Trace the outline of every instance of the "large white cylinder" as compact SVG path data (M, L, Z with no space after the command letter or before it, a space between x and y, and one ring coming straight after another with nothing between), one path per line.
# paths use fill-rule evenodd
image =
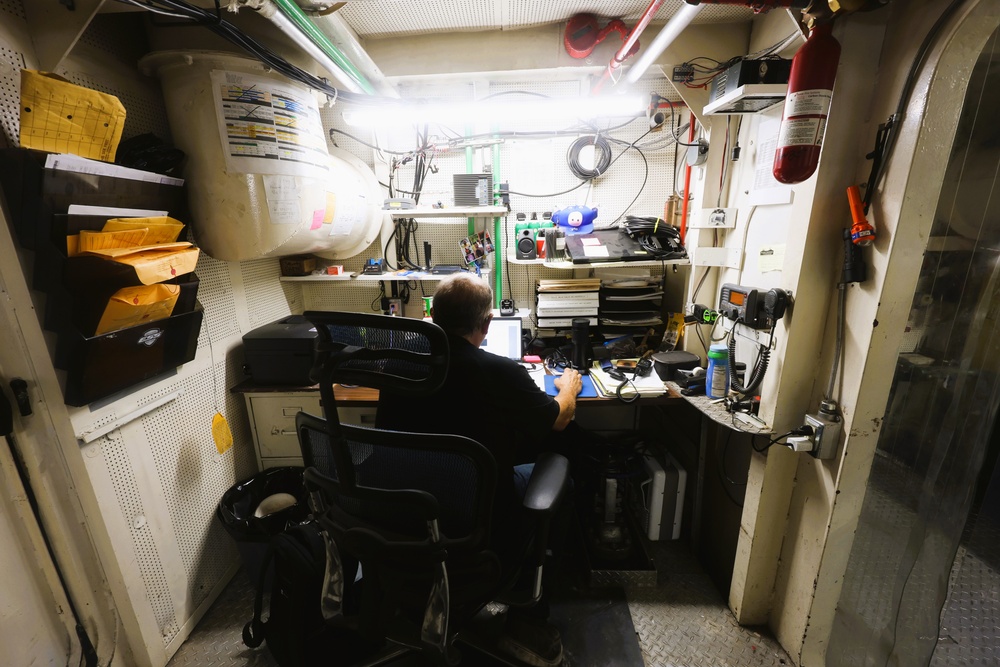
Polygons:
M332 259L349 257L360 253L377 237L383 219L382 194L373 171L353 154L328 146L314 92L269 70L256 61L226 53L198 51L172 51L149 54L139 63L145 72L160 75L174 144L188 155L184 172L196 243L210 256L227 262L308 253Z

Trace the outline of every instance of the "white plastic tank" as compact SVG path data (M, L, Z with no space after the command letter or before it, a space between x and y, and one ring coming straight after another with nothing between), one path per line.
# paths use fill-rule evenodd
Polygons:
M168 51L149 54L139 63L144 72L160 76L174 143L188 155L184 172L195 240L205 253L219 260L234 261L308 253L331 259L351 257L361 252L378 236L384 215L381 190L373 171L353 154L329 146L320 119L316 92L269 70L257 61L227 53L202 51Z

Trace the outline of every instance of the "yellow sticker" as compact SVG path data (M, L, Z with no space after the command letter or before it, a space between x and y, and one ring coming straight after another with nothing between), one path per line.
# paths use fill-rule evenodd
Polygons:
M233 437L227 421L225 417L219 413L215 413L212 422L212 436L218 451L220 455L225 453L233 446Z
M336 206L336 194L328 191L326 194L326 205L325 214L322 221L324 224L328 224L332 223L335 216Z

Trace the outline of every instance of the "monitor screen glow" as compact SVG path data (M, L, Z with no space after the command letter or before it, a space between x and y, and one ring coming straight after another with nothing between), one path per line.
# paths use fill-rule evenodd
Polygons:
M481 348L494 354L516 360L520 360L522 356L521 319L516 317L510 318L494 317L490 324L486 339L482 343Z

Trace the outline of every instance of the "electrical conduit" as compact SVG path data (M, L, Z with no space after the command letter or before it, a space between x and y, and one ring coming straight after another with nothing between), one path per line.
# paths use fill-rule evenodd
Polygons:
M653 0L628 36L621 48L614 54L601 78L594 87L592 93L599 93L605 82L613 76L616 69L620 68L622 64L644 30L652 20L656 13L664 3L665 0Z
M365 77L323 33L319 31L313 23L292 0L238 0L230 4L230 11L235 11L240 6L246 6L254 9L270 20L312 57L336 77L340 85L351 92L373 94L376 90Z
M364 49L353 29L342 19L338 13L330 13L311 17L312 22L355 67L363 77L367 78L379 94L389 97L399 98L399 93L387 80L384 74Z
M681 32L688 26L701 10L704 5L693 5L683 4L663 27L654 39L638 56L626 75L626 82L635 84L648 68L672 43Z

